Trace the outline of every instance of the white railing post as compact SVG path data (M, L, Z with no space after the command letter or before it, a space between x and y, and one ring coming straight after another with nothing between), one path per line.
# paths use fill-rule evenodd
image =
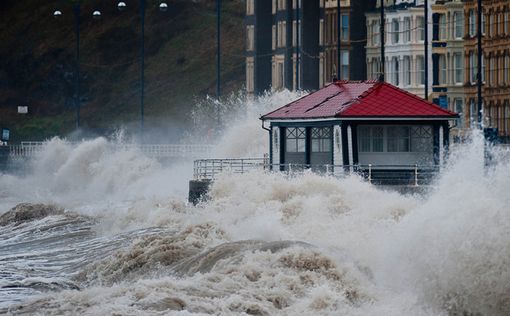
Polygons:
M415 173L414 171L415 177L415 186L418 186L418 166L419 165L415 164L415 171L414 169Z
M371 185L372 181L372 164L369 164L368 167L369 167L368 180Z

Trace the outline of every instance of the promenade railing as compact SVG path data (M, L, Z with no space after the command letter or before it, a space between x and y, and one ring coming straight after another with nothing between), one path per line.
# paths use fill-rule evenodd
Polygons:
M113 150L138 150L149 157L160 158L197 158L204 157L211 154L213 147L212 145L194 144L111 144ZM23 142L19 145L9 145L10 157L15 158L19 158L32 157L44 150L46 142L40 142L26 141L28 142ZM80 143L74 143L70 142L69 144L77 146Z
M223 173L228 173L241 174L256 170L281 173L287 175L294 175L302 173L308 170L320 174L338 177L344 177L351 174L356 174L362 177L371 183L385 185L412 185L416 186L420 185L429 184L433 178L439 171L439 166L423 165L374 165L370 164L366 165L342 165L322 164L318 165L302 164L270 164L268 158L240 158L238 159L200 159L194 161L194 180L213 180Z

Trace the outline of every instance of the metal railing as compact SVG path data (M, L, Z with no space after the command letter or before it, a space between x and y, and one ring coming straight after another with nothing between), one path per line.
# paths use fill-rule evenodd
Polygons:
M115 150L138 150L148 156L155 158L197 158L206 156L212 152L213 145L191 144L112 144L112 148ZM17 158L32 157L44 149L45 142L38 142L26 141L28 142L23 142L19 145L10 145L9 148L10 153L8 154L13 158ZM78 145L79 143L70 143L72 145Z
M371 164L365 165L338 165L324 164L320 165L298 164L269 164L268 157L264 158L219 159L200 159L194 161L194 180L212 180L216 179L218 175L224 172L240 174L256 170L261 170L282 173L286 175L293 175L301 173L308 170L320 174L338 177L344 177L351 174L356 174L367 180L369 183L381 185L409 185L416 186L429 184L439 171L439 166L421 165L375 165Z
M268 158L242 158L238 159L200 159L194 161L194 180L213 180L220 174L225 172L238 173L244 173L255 170L265 170L270 167Z

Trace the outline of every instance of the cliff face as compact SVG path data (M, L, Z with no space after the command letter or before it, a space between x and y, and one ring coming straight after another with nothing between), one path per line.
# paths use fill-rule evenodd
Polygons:
M10 127L12 140L42 139L55 135L65 135L74 130L75 122L75 54L76 50L75 25L72 1L56 0L42 1L30 0L2 0L0 4L0 127ZM194 101L207 95L215 95L216 73L216 24L215 1L168 0L168 11L160 12L157 7L160 1L146 0L145 39L145 126L159 129L171 131L182 129L189 121L189 113ZM140 109L140 30L139 1L126 1L128 8L122 12L117 11L117 1L83 0L81 6L80 45L81 125L85 131L101 134L107 133L120 126L136 129L139 125ZM221 29L222 47L222 90L224 94L241 89L244 82L244 31L243 23L244 5L242 0L223 1ZM29 113L25 115L16 113L18 105L28 105ZM101 10L101 19L92 19L93 10ZM64 14L55 20L53 12L58 9Z

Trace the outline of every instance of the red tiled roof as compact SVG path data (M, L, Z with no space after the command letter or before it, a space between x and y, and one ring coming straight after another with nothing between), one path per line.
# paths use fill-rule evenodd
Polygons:
M338 81L263 116L260 119L302 119L325 118L353 118L357 117L362 118L454 118L458 115L442 108L419 97L385 82L371 81Z

